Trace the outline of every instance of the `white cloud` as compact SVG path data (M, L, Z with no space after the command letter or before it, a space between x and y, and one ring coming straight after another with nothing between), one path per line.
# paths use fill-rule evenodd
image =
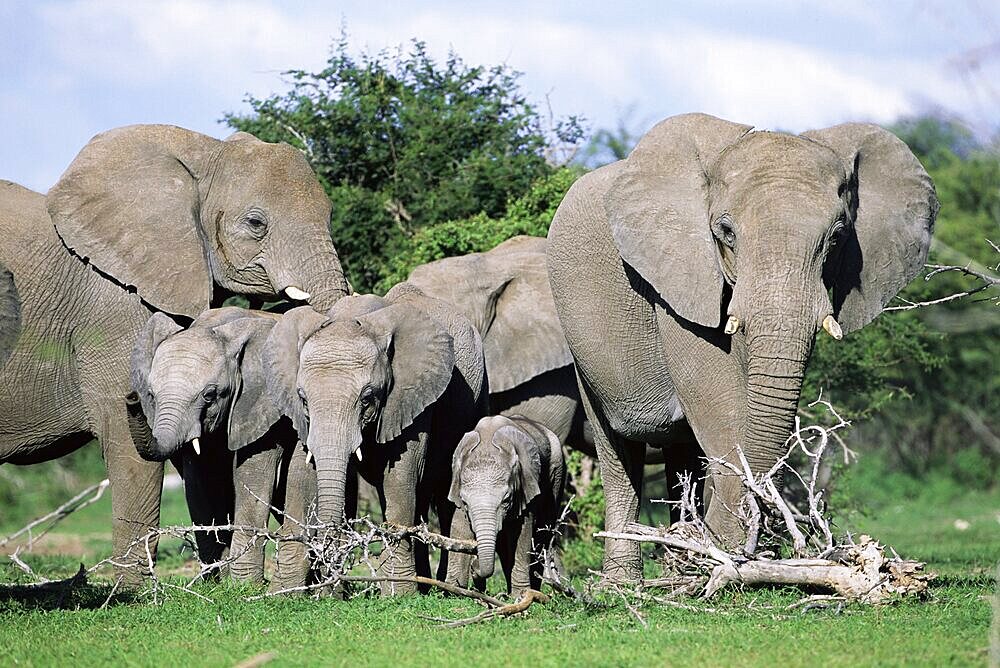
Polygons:
M352 48L376 50L420 38L439 59L452 47L470 64L505 63L525 73L523 84L533 100L541 103L548 94L556 115L583 114L595 126L613 125L623 109L635 103L638 115L650 123L670 114L698 110L763 127L800 130L858 118L886 122L933 104L968 112L975 109L959 78L944 69L944 55L921 47L936 35L932 23L897 26L891 10L852 0L837 7L839 21L851 24L852 36L820 34L815 43L805 41L794 24L767 24L766 36L736 31L690 9L682 20L669 3L648 5L645 20L597 8L612 19L604 20L580 8L539 3L465 4L354 3L332 10L324 3L285 4L269 0L170 1L73 0L31 7L43 27L30 76L4 91L21 106L12 110L0 137L14 136L17 148L36 142L40 147L36 156L0 156L0 176L23 180L40 190L48 187L92 133L132 122L173 122L221 137L229 131L215 123L225 111L240 110L246 92L259 97L286 89L278 73L289 68L320 69L345 20ZM752 11L802 15L811 11L787 0L770 0ZM815 28L833 15L824 9L808 19ZM739 2L727 10L724 2L720 11L749 11Z

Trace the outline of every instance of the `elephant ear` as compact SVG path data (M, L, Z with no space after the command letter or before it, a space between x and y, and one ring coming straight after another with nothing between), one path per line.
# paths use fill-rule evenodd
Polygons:
M457 447L453 455L451 484L448 496L449 501L457 507L461 508L462 504L461 493L461 471L464 466L465 459L472 450L481 443L481 438L478 432L474 430L464 434Z
M493 434L493 443L499 446L505 441L510 443L514 448L520 468L522 489L523 493L521 503L520 512L523 513L531 502L541 494L540 478L541 462L537 443L520 427L513 425L509 425L498 428Z
M276 322L268 318L251 316L237 319L213 328L213 332L225 342L226 356L237 363L237 383L231 403L228 424L229 450L237 450L257 441L280 419L281 414L267 392L267 383L263 360L263 347Z
M572 364L572 358L558 319L547 273L545 253L545 239L520 235L507 241L488 252L441 260L419 267L412 272L409 281L427 294L454 305L476 326L482 337L490 388L493 393L511 389L545 372Z
M455 368L455 357L452 338L442 326L418 309L408 304L396 304L358 318L363 328L384 346L391 366L392 384L385 399L378 425L377 441L384 444L395 438L444 393L452 378Z
M733 123L703 114L686 114L666 119L655 126L642 138L628 158L624 160L605 197L605 205L613 238L622 259L639 273L677 314L686 320L708 327L717 327L720 322L723 276L710 226L708 206L708 169L720 154L750 131L752 126Z
M301 441L305 442L308 436L308 420L298 393L297 378L300 352L305 341L325 323L330 321L309 306L303 306L288 310L273 327L263 345L263 369L266 376L267 394L279 411L290 419Z
M883 128L870 124L848 123L825 129L806 132L804 136L830 147L842 160L856 187L855 199L851 208L855 210L853 226L839 245L833 265L827 273L828 286L832 287L834 315L844 332L857 330L872 321L896 294L920 272L927 257L939 204L932 180L905 143Z
M182 326L178 324L165 314L156 311L147 321L139 333L131 355L130 364L130 380L132 388L138 395L143 412L148 416L154 415L153 407L149 403L149 376L155 351L164 340L182 330Z
M125 287L134 287L141 298L160 310L193 318L209 306L212 295L212 281L205 242L199 222L200 202L197 178L218 140L169 125L139 125L115 129L95 136L80 152L47 196L47 208L58 233L67 248Z
M0 263L0 367L2 367L13 350L21 330L21 301L14 280L13 274L4 266Z

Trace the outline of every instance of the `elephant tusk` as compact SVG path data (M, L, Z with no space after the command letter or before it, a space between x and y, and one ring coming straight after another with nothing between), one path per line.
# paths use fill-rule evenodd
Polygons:
M307 465L308 464L312 463L313 459L313 454L310 449L309 451L307 448L306 461Z
M741 324L739 318L731 315L728 319L724 330L725 334L730 335L735 334L738 330Z
M284 291L285 293L290 299L300 301L308 301L312 296L308 293L295 286L287 286Z
M199 439L194 437L191 442L193 450L194 450L195 454L200 456L201 453Z
M363 461L362 456L360 445L355 451L354 455L355 454L359 462Z
M822 324L823 329L836 340L840 341L843 337L843 332L841 327L832 315L827 315Z

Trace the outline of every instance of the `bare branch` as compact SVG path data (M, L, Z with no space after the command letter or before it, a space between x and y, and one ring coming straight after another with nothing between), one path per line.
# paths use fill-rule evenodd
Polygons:
M1 548L24 533L28 533L28 548L30 549L34 541L43 536L60 521L70 514L94 503L100 499L109 485L109 480L105 479L100 482L87 488L53 511L31 522L21 529L0 541ZM37 535L32 533L32 529L52 519L52 523ZM95 493L90 499L86 498L90 493Z

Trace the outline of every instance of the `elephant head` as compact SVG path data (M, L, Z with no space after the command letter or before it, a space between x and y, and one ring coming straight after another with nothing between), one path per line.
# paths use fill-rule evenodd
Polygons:
M506 391L548 371L570 365L572 357L560 326L548 280L545 255L545 239L527 236L518 236L504 242L488 252L442 259L413 269L408 281L427 294L453 305L476 326L482 337L491 393Z
M512 420L502 416L482 418L474 430L465 434L454 453L452 463L452 482L448 498L461 511L465 508L477 542L479 578L488 578L493 574L495 567L495 551L497 534L507 521L523 517L528 507L541 492L541 459L536 442Z
M254 314L243 309L229 307L206 311L184 330L163 313L155 313L142 330L133 351L131 366L132 387L150 424L152 438L135 441L142 457L161 462L190 442L196 454L200 454L200 438L225 435L230 450L237 450L261 438L281 416L266 393L261 349L277 318L268 314Z
M938 205L932 181L904 143L875 125L846 124L797 136L771 132L751 132L751 128L701 114L690 114L666 119L646 134L623 164L604 200L614 241L624 262L657 292L667 310L685 320L708 329L720 329L725 317L725 333L743 338L747 389L742 444L752 464L770 466L789 434L800 393L803 374L817 330L823 328L836 339L869 323L892 297L917 274L926 258Z
M363 294L342 299L326 318L305 306L288 311L274 327L265 345L265 363L269 393L284 415L289 416L315 462L318 486L319 517L324 523L338 522L343 518L348 464L350 456L377 458L383 453L362 451L363 443L379 448L401 435L444 393L451 380L456 360L451 337L438 323L413 306L403 304L387 305L379 298Z
M47 196L47 209L64 244L75 254L123 286L134 288L141 298L160 311L194 318L211 304L215 284L229 292L275 298L279 293L324 310L349 291L329 232L330 202L302 154L287 144L269 144L241 132L224 141L167 125L135 125L116 129L95 136L79 154Z

